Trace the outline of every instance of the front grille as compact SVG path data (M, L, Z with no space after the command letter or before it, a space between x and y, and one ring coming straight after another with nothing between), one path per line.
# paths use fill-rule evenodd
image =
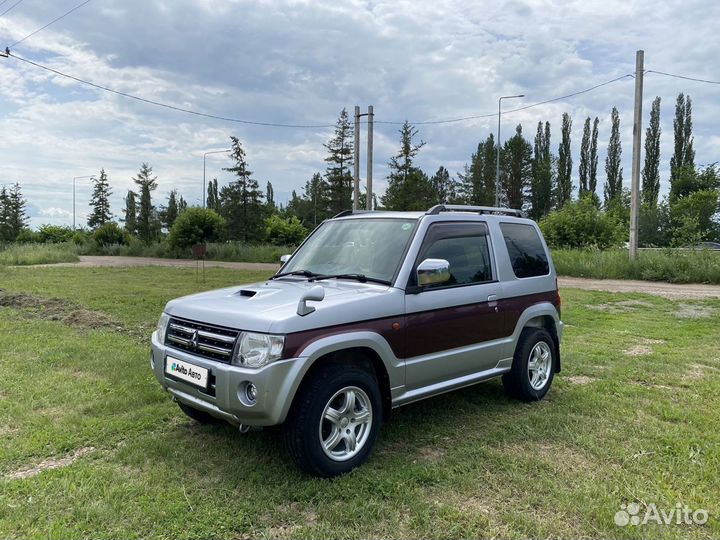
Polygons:
M239 331L175 318L171 318L168 325L165 342L167 346L182 350L194 355L226 363L230 362Z

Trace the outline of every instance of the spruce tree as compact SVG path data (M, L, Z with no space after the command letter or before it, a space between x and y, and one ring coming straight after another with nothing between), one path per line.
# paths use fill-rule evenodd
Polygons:
M677 98L676 103L675 116L673 124L674 130L674 152L670 161L670 170L671 174L670 183L670 197L675 198L677 191L676 185L683 175L692 174L695 170L695 153L693 147L692 122L692 109L691 98L680 93Z
M619 114L617 108L613 107L611 115L611 133L608 146L605 168L606 172L606 180L604 192L604 199L606 208L610 206L613 201L620 201L622 197L623 178L622 177L623 169L621 165L622 150L620 136L620 123Z
M0 212L0 225L3 229L1 233L5 241L15 241L22 230L26 228L28 218L26 212L27 203L22 195L19 183L14 183L8 191L4 186L0 192L0 199L1 203Z
M572 121L568 113L564 113L562 118L561 141L558 152L557 171L556 204L559 209L572 199L572 167L571 144L571 137Z
M126 231L130 234L136 234L137 230L137 213L136 194L131 190L129 190L125 198L124 221L125 225L124 226Z
M328 152L328 156L324 159L328 164L325 175L328 187L329 209L332 215L352 208L353 184L352 168L353 164L353 132L348 119L347 111L343 109L340 114L335 129L333 137L324 145Z
M552 192L553 182L552 159L550 141L550 123L546 121L544 127L542 122L538 122L533 151L531 188L530 197L531 206L530 214L533 219L538 220L547 215L552 210Z
M231 135L232 147L230 156L236 165L223 169L236 176L236 180L223 187L220 193L221 211L227 222L227 232L230 239L239 239L245 242L260 240L264 233L264 222L263 195L258 183L252 176L252 172L248 168L245 152L239 139Z
M597 177L598 155L598 129L599 121L598 117L594 117L589 155L588 189L597 205L599 202L599 198L597 194Z
M383 208L394 210L420 210L432 205L433 197L429 180L423 171L414 166L413 161L420 149L425 145L424 140L414 144L413 140L419 132L406 120L399 132L401 146L399 152L391 158L388 164L390 170L388 187L381 199Z
M527 188L530 186L532 169L532 145L524 139L522 132L522 125L518 123L515 135L506 141L503 147L501 163L502 171L502 185L508 208L522 209L525 201Z
M584 124L583 133L581 144L579 168L578 172L579 176L579 197L581 198L589 189L590 152L591 140L591 130L590 126L591 118L587 117Z
M660 159L660 139L661 135L660 116L661 97L656 97L653 102L651 108L649 125L646 131L645 143L644 145L645 153L644 166L642 172L642 203L653 209L657 206L660 187L660 177L659 173Z
M0 242L10 242L9 221L9 198L6 187L3 185L0 189Z
M92 179L94 185L90 203L92 210L87 220L87 226L94 230L112 220L109 198L112 193L105 170L101 169L99 177Z
M152 167L147 163L143 163L138 175L132 179L139 188L139 206L137 214L137 234L140 239L148 243L156 239L160 231L160 223L155 206L152 203L152 193L157 187L157 177L152 175Z
M168 231L171 229L177 218L179 213L177 197L177 190L174 189L170 191L168 198L167 206L165 210L165 225Z

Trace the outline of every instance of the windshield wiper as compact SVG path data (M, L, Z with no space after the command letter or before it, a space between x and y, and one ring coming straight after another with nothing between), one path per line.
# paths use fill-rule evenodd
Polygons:
M390 281L378 278L370 277L360 273L346 273L342 274L337 274L315 275L309 278L308 281L309 282L326 279L353 279L358 281L362 283L368 282L373 282L387 285L391 285Z
M287 276L303 276L309 278L320 275L316 273L308 270L297 270L295 271L291 271L273 275L268 279L275 279Z

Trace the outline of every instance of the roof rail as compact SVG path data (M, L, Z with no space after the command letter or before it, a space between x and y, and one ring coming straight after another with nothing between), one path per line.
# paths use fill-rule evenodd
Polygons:
M440 204L434 206L427 211L425 215L437 215L443 212L451 212L455 211L460 212L475 212L481 214L496 214L509 215L519 217L524 217L522 210L497 207L462 205Z
M347 216L357 214L373 213L375 211L369 210L343 210L331 218L333 219Z

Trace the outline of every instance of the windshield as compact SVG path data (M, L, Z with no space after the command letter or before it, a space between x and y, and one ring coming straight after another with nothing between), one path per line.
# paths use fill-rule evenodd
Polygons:
M282 274L304 271L325 275L346 274L361 274L370 278L391 282L400 264L413 232L416 220L388 218L363 218L326 222L303 244L288 263L282 270Z

